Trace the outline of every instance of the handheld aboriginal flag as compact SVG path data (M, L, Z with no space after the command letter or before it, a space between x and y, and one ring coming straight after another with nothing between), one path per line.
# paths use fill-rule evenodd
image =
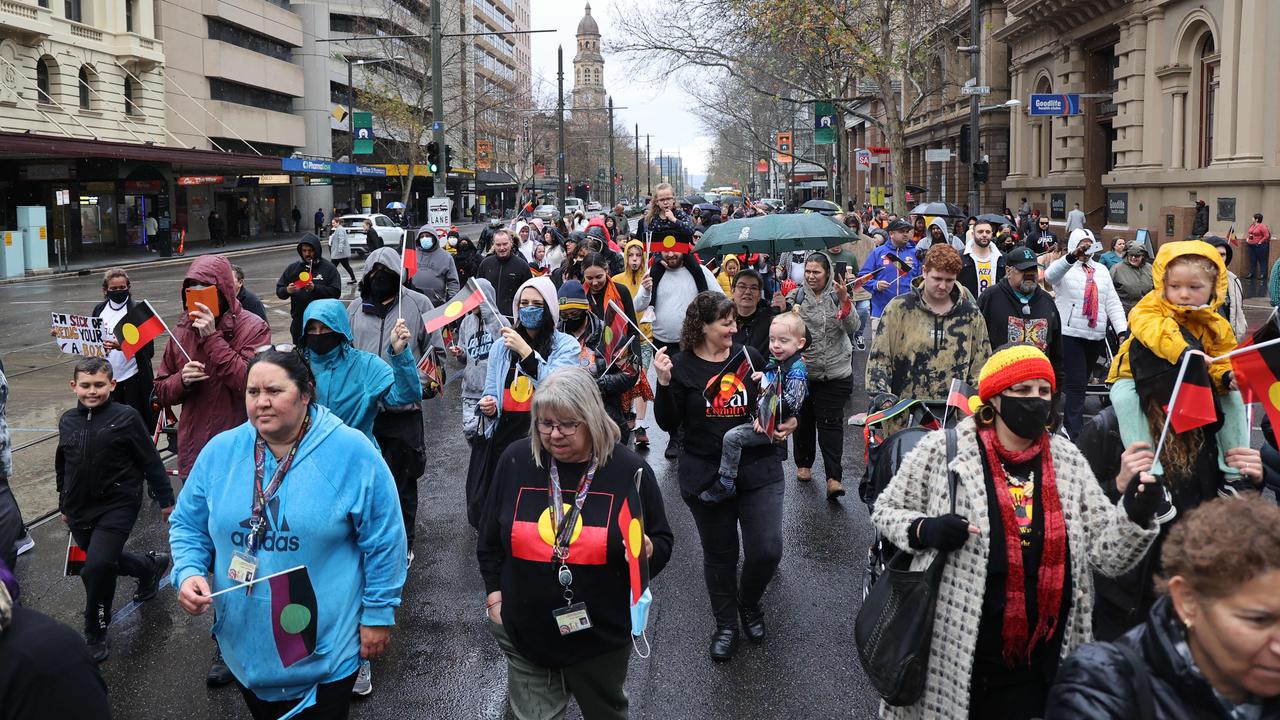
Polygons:
M1167 410L1169 423L1176 432L1181 433L1215 422L1217 415L1211 383L1204 357L1201 353L1188 352L1184 359L1180 379L1176 384Z
M657 231L652 234L648 242L647 251L651 253L672 252L687 254L693 252L692 234L682 226L677 226L673 228Z
M625 311L618 307L611 299L607 305L604 313L603 344L603 350L604 358L607 364L612 364L627 341L629 332L629 326Z
M1262 404L1274 428L1280 428L1280 331L1274 317L1265 323L1231 355L1230 360L1244 399L1246 403L1258 402Z
M950 385L943 419L944 423L953 407L966 417L974 415L981 402L976 390L959 379L953 378Z
M449 301L434 309L423 318L427 333L434 333L449 324L459 319L485 301L483 291L472 279Z
M315 651L317 635L317 617L318 611L317 598L305 567L300 567L269 578L271 595L272 629L277 651L283 666L287 668L311 655Z
M884 265L888 266L892 266L896 268L900 277L911 273L911 266L904 260L895 254L891 252L884 255Z
M127 359L132 359L139 350L167 331L167 327L148 301L144 300L124 315L112 330L120 345L120 349Z

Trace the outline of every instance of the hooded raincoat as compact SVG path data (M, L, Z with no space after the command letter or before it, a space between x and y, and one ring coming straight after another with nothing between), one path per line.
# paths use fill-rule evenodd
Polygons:
M345 338L336 349L322 355L308 349L306 353L316 379L317 392L316 402L326 407L347 425L361 432L376 446L373 434L373 425L380 403L390 406L399 406L419 402L423 395L411 346L398 354L387 353L389 360L385 361L377 355L358 349L352 345L353 335L345 306L338 300L323 300L312 303L306 310L304 324L317 320Z
M411 252L416 252L418 264L417 270L412 279L413 287L428 298L435 305L443 304L455 296L460 288L459 276L453 256L441 247L432 227L424 224L419 230L414 244L416 249L410 247ZM426 247L418 245L422 239L427 243Z
M266 506L267 531L257 554L259 577L305 565L315 596L314 652L285 668L274 628L274 589L269 581L257 585L251 594L239 589L213 599L217 616L212 629L227 664L236 679L265 701L301 700L294 713L315 702L316 686L351 676L360 661L360 626L392 626L406 576L406 541L395 484L384 460L368 440L325 408L313 403L309 410L311 424L281 485ZM246 550L245 529L250 516L254 483L255 428L248 421L212 440L204 448L181 493L169 524L174 566L170 581L178 588L189 577L210 575L214 592L233 586L227 572L234 552ZM272 453L266 452L263 478L271 478L278 465Z
M1217 311L1227 295L1227 272L1218 253L1210 244L1197 240L1164 243L1160 248L1153 266L1154 289L1135 305L1129 315L1131 337L1122 344L1113 362L1107 382L1133 377L1130 361L1130 349L1135 339L1158 356L1172 364L1180 363L1182 354L1191 347L1182 334L1184 329L1198 340L1207 354L1216 357L1235 349L1237 342L1230 322ZM1197 308L1175 305L1164 298L1165 275L1171 260L1188 255L1197 255L1213 262L1218 272L1214 292L1207 306ZM1209 372L1218 393L1226 393L1228 381L1225 377L1230 370L1230 363L1209 363Z
M243 423L247 419L244 397L248 364L256 348L271 342L270 329L261 319L243 309L236 298L234 276L230 262L223 256L210 255L197 258L187 271L185 279L216 286L227 306L216 321L217 331L202 339L185 313L170 327L171 339L164 352L154 386L156 397L162 406L182 406L182 420L178 423L179 473L184 478L190 473L199 452L215 435ZM210 378L184 386L180 371L188 362L179 345L191 354L191 360L203 363Z

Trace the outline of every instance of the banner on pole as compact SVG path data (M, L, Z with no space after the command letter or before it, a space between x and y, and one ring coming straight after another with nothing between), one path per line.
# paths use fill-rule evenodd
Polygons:
M816 102L815 107L815 145L829 145L835 143L835 128L836 112L833 104L828 102Z
M792 132L776 132L774 143L777 149L775 152L775 162L782 164L788 164L793 162L792 149Z

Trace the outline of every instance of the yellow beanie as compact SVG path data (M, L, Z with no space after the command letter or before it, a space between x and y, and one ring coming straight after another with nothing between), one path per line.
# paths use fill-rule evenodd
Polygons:
M984 403L1015 384L1031 379L1043 379L1049 382L1052 390L1056 391L1055 372L1048 358L1041 350L1031 345L1016 345L998 351L992 355L984 365L979 374L979 397Z

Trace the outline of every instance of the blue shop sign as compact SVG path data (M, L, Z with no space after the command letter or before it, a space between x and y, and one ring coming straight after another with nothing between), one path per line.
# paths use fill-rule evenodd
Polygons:
M289 172L336 175L350 175L366 177L386 177L386 168L347 163L299 158L282 158L281 163L282 170Z
M1062 116L1077 115L1081 113L1080 98L1079 94L1033 94L1030 101L1029 114L1033 116Z

